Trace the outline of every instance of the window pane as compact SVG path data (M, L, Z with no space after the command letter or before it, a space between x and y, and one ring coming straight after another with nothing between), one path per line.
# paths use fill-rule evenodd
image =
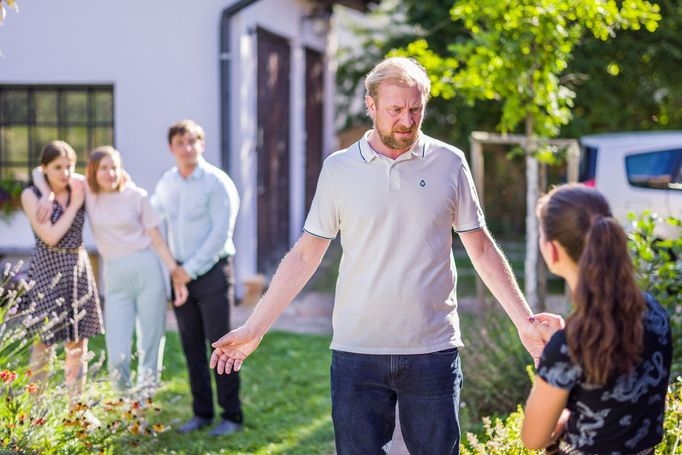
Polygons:
M96 91L94 94L94 100L95 122L100 123L113 123L113 98L111 92Z
M57 125L58 118L57 109L57 95L56 91L34 91L34 97L36 109L36 121L39 123L47 123Z
M626 157L626 166L629 183L634 186L651 188L668 189L678 171L677 167L679 156L682 150L670 150L664 151L634 155Z
M63 93L64 115L64 119L66 123L74 124L75 123L85 124L87 121L87 115L88 111L87 106L87 93L84 91L66 91Z
M66 129L64 140L71 145L77 154L79 163L85 163L87 159L88 144L87 139L87 127L71 127Z
M16 123L28 123L28 95L26 90L3 90L1 101L3 112L3 124Z
M1 149L2 153L1 157L3 161L8 161L22 163L28 161L29 146L28 127L24 126L10 126L2 128L2 144Z
M113 145L113 128L109 127L98 127L94 129L94 139L93 139L95 147L103 145Z
M30 165L37 165L40 159L40 155L45 146L51 141L60 139L59 136L57 127L34 127L33 146Z

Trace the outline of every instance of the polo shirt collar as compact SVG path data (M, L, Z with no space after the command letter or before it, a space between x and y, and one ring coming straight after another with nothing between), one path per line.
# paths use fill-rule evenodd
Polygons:
M369 144L368 139L373 130L368 130L357 143L357 147L360 157L365 163L369 163L380 156ZM420 131L417 142L413 145L411 151L406 153L411 153L416 158L424 158L427 146L426 142L426 138L423 132Z

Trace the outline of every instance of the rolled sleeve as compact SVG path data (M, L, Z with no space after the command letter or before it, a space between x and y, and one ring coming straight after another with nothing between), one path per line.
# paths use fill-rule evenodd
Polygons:
M320 173L316 190L309 212L304 225L304 231L314 236L327 239L331 239L335 238L339 231L340 225L337 207L334 195L333 183L328 168L325 164Z
M456 180L456 207L453 216L453 227L456 232L465 232L479 229L485 226L485 220L472 177L466 161L463 161L457 173Z

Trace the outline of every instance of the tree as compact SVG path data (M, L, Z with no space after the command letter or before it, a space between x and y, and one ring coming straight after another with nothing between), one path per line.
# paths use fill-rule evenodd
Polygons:
M611 0L586 0L579 2L567 0L459 0L450 9L451 20L464 26L470 37L450 44L445 54L430 48L426 40L419 39L392 53L416 57L426 68L432 79L432 95L446 99L462 97L471 105L480 100L499 100L501 104L501 116L498 128L503 132L512 132L523 124L527 140L525 145L527 181L525 292L531 306L535 308L537 301L537 284L536 271L538 259L537 224L534 212L534 202L538 196L538 154L547 153L547 147L543 147L541 140L558 136L562 126L570 122L575 94L561 79L573 57L575 48L588 33L598 40L607 41L619 30L644 28L651 33L656 29L661 18L659 6L644 0L630 0L622 3Z

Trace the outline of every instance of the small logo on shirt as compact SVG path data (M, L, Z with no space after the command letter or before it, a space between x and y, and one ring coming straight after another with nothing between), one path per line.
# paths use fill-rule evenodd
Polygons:
M419 183L420 187L422 187L422 188L426 186L426 184L425 180L421 179Z

